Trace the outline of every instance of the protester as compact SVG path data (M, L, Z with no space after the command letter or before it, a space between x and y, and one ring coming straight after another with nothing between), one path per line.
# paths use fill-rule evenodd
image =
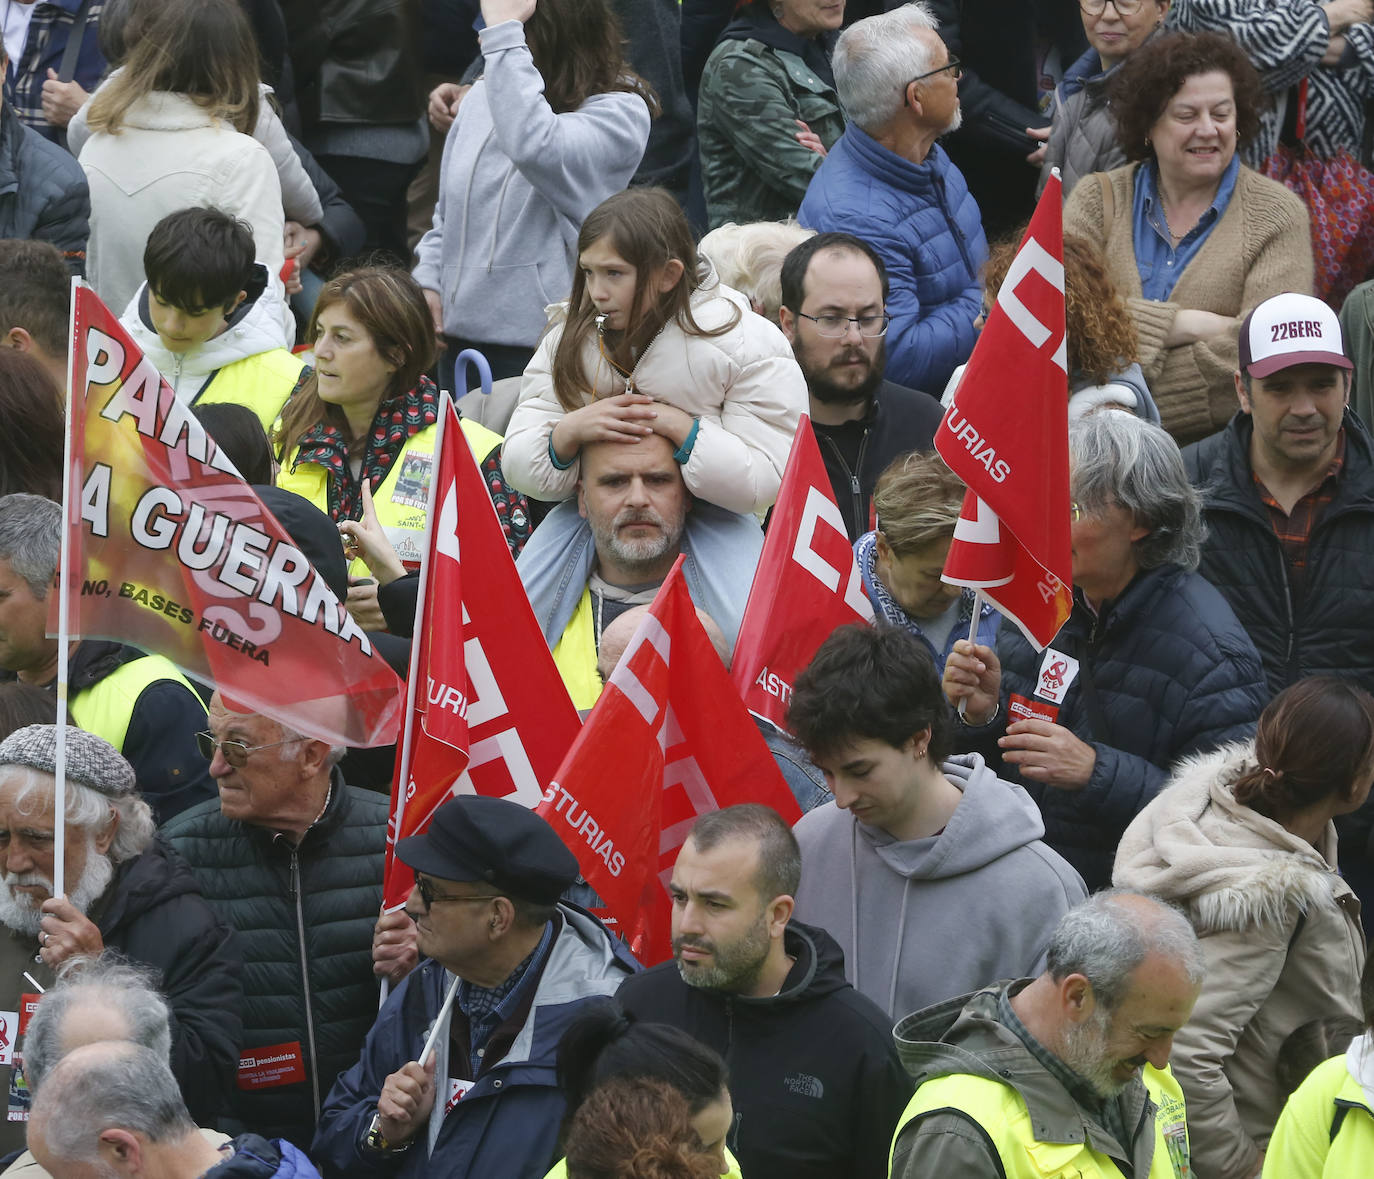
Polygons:
M911 1091L895 1056L885 1014L844 980L841 949L823 930L790 920L802 866L795 838L777 812L752 804L708 812L697 819L678 856L670 883L674 959L626 981L616 997L636 1018L674 1024L729 1058L736 1121L727 1143L750 1179L819 1179L839 1175L868 1179L887 1175L889 1134Z
M794 829L802 856L802 884L796 895L796 912L805 922L822 927L845 948L846 978L893 1019L998 978L1026 976L1041 970L1050 935L1064 913L1087 895L1077 874L1039 840L1045 829L1038 810L1024 791L998 779L977 754L951 758L951 719L934 662L924 645L904 630L853 625L840 628L825 641L794 683L786 724L824 773L834 800L802 817Z
M269 430L308 371L302 361L281 345L284 310L261 263L256 263L250 226L214 208L189 207L167 215L151 230L142 256L145 281L120 319L131 338L167 381L180 401L192 404L236 403L254 410L264 430Z
M893 288L886 304L891 320L886 378L907 387L926 391L942 389L952 370L971 355L981 303L980 272L988 251L977 205L960 173L936 140L959 126L961 119L957 84L962 69L940 39L927 9L915 3L857 22L841 35L834 56L836 85L850 124L814 177L797 216L802 224L820 231L848 231L870 242L885 264Z
M1198 1173L1220 1179L1248 1179L1257 1172L1282 1103L1277 1076L1279 1049L1295 1028L1316 1017L1359 1014L1359 981L1366 955L1354 896L1336 872L1336 834L1332 817L1355 810L1368 796L1374 775L1374 697L1339 679L1314 676L1295 683L1277 696L1262 713L1254 742L1232 745L1180 764L1170 784L1125 831L1118 852L1113 880L1183 906L1200 937L1209 975L1189 1024L1176 1037L1173 1070L1188 1097L1190 1135Z
M716 1052L672 1025L635 1021L609 1002L591 1004L569 1027L558 1047L558 1075L567 1103L565 1122L567 1141L580 1132L585 1140L590 1126L596 1125L607 1085L617 1084L661 1088L659 1096L669 1092L685 1102L689 1130L696 1141L692 1144L709 1154L715 1166L710 1175L739 1179L738 1166L724 1142L734 1122L725 1063ZM568 1162L559 1162L545 1179L566 1179Z
M128 56L122 68L92 101L85 117L92 134L81 150L80 162L90 183L92 212L86 271L96 292L116 313L125 308L137 289L140 264L149 233L166 214L192 205L213 205L251 225L257 257L275 284L284 262L284 221L280 185L270 152L250 136L260 105L257 52L247 20L235 0L145 0L130 16Z
M1114 73L1110 91L1121 145L1131 164L1081 181L1071 194L1064 215L1064 231L1081 235L1102 248L1108 271L1125 300L1137 327L1141 367L1168 431L1184 444L1221 429L1236 408L1233 380L1237 320L1264 299L1285 290L1311 292L1314 270L1306 209L1297 197L1242 164L1236 150L1257 132L1261 95L1255 71L1236 44L1224 36L1168 33L1137 49Z
M934 658L937 676L943 674L945 662L955 642L969 637L977 606L976 642L992 647L1002 617L989 601L979 601L974 591L941 580L967 489L937 453L930 451L897 456L879 478L873 494L875 529L860 536L853 549L865 592L879 620L916 636Z
M195 689L166 657L115 642L86 638L67 651L68 708L72 723L110 742L133 766L140 792L161 822L211 795L214 790L195 746L195 734L204 724L205 710ZM56 591L63 524L61 504L34 495L17 493L0 498L0 673L55 690L60 650L56 637L47 637L48 593Z
M259 417L246 406L230 402L219 402L208 404L197 404L191 411L222 453L228 457L247 484L268 487L274 483L277 468L270 443ZM346 573L343 584L346 593Z
M1183 1093L1168 1069L1173 1039L1187 1023L1203 981L1204 961L1191 926L1177 911L1141 894L1108 890L1097 894L1064 915L1050 943L1045 971L1035 978L997 984L906 1017L894 1029L900 1054L917 1087L893 1141L891 1179L922 1179L934 1175L979 1179L1034 1172L1162 1179L1192 1174Z
M98 43L98 29L107 8L111 7L109 0L93 0L90 4L71 7L64 3L41 6L46 10L39 14L39 4L22 0L7 5L2 22L4 47L11 62L7 78L1 70L5 92L22 122L55 144L62 144L63 128L101 78L107 66Z
M0 345L30 354L44 365L59 390L66 390L70 297L70 273L59 250L49 243L25 240L0 239Z
M151 811L136 791L132 769L107 742L73 727L65 730L64 881L55 886L55 783L57 727L49 722L18 729L0 743L0 918L8 935L0 939L6 983L3 1008L19 1014L79 959L112 950L154 972L172 1011L171 1062L187 1102L204 1121L219 1116L233 1087L240 1029L240 948L202 899L185 864L156 837ZM10 1025L10 1054L4 1065L10 1098L0 1146L9 1151L21 1146L30 1090L24 1079L25 1041L14 1053L15 1026Z
M719 1161L715 1154L698 1146L685 1099L669 1085L661 1081L613 1079L593 1092L573 1118L568 1137L566 1174L569 1179L715 1179L720 1174Z
M366 1039L361 1060L338 1080L328 1099L312 1151L331 1174L413 1176L440 1170L459 1179L499 1175L513 1179L540 1179L554 1160L564 1099L553 1076L557 1045L567 1027L594 997L609 995L636 966L628 951L585 911L558 900L578 875L576 860L547 822L519 803L491 797L459 795L438 808L425 834L400 840L395 851L417 880L406 904L418 927L420 953L427 959L391 994ZM427 1033L441 1028L429 1060L419 1061ZM452 1005L444 998L455 987Z
M1059 168L1063 194L1067 198L1082 178L1096 172L1106 172L1126 164L1127 157L1118 141L1116 119L1107 93L1115 70L1135 51L1161 31L1173 0L1121 0L1120 8L1113 0L1080 0L1079 13L1090 48L1067 68L1053 93L1050 131L1040 173L1039 190L1043 190L1054 168Z
M810 419L851 543L872 526L872 494L877 477L898 454L930 450L941 413L934 398L886 380L889 278L881 257L869 244L847 233L830 232L817 235L795 247L783 262L780 323L806 380Z
M782 222L724 223L705 235L698 244L699 255L713 265L721 283L743 294L757 314L777 324L781 305L781 267L789 251L814 235L814 231L803 228L790 218Z
M63 484L65 420L60 389L53 382L49 371L37 357L11 348L2 348L0 352L0 420L7 426L0 434L0 497L19 492L61 501Z
M545 327L545 306L563 297L574 279L577 227L597 205L629 183L645 151L651 118L659 109L654 93L625 63L619 25L603 0L482 0L484 27L479 34L484 74L465 97L446 140L433 227L418 244L415 278L425 290L434 327L447 343L441 385L453 388L452 361L461 349L472 347L484 353L496 378L518 375L529 361Z
M778 221L794 215L819 164L844 131L845 123L830 59L845 10L844 0L822 5L809 0L756 0L741 6L719 37L701 76L697 109L697 127L708 222L712 230L727 222Z
M208 1141L197 1127L179 1095L174 1077L156 1052L139 1044L108 1040L78 1048L59 1061L36 1099L28 1139L35 1159L50 1175L69 1176L93 1170L150 1179L272 1179L306 1179L319 1176L307 1158L287 1141L272 1142L256 1134L243 1134L221 1148Z
M1007 779L1025 784L1045 815L1046 842L1077 869L1091 891L1108 882L1115 845L1130 821L1164 785L1171 765L1183 757L1249 736L1267 695L1258 654L1223 597L1195 572L1202 534L1198 495L1189 484L1176 446L1163 430L1124 413L1103 412L1080 419L1069 428L1074 603L1071 615L1042 657L1016 627L1002 626L996 649L958 642L946 661L944 687L953 704L965 703L955 748L982 751Z
M207 733L201 735L202 754L219 789L219 798L189 810L164 827L164 836L190 865L211 908L238 932L238 953L244 965L243 1035L238 1088L232 1097L234 1120L272 1138L286 1138L304 1150L312 1138L322 1100L338 1073L352 1064L377 1008L373 942L403 932L408 923L401 914L378 919L382 896L382 862L388 813L385 798L345 784L335 765L344 751L299 734L264 716L245 712L216 693L211 699ZM399 978L414 961L413 945L408 955L385 962Z
M72 274L82 275L89 229L90 198L85 176L70 154L31 127L25 126L4 95L0 95L0 237L49 241L61 250ZM0 81L7 78L9 61L4 39L0 39Z

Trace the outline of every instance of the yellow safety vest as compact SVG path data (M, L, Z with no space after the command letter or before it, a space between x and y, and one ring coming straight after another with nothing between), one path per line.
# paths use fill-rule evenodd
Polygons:
M120 666L107 676L68 698L68 712L74 725L103 739L122 753L133 711L142 692L157 681L169 680L182 684L195 696L195 689L169 660L159 655L145 655Z
M593 599L590 589L586 587L566 628L552 651L554 661L561 675L574 706L580 711L590 710L599 698L604 686L597 672L597 652L593 613Z
M900 1120L889 1155L889 1169L899 1135L907 1124L921 1115L944 1109L956 1110L977 1121L997 1148L1006 1179L1061 1179L1122 1179L1122 1172L1112 1159L1093 1150L1086 1142L1070 1143L1038 1141L1025 1102L1016 1089L998 1080L969 1074L951 1074L928 1080L919 1087ZM1170 1072L1145 1065L1141 1075L1155 1108L1155 1151L1147 1179L1192 1179L1183 1092Z
M740 1166L727 1148L725 1154L725 1160L728 1169L722 1173L722 1179L742 1179ZM567 1179L567 1172L566 1159L560 1159L548 1173L544 1179Z
M1369 1174L1374 1154L1374 1110L1359 1081L1350 1075L1344 1053L1317 1066L1287 1102L1266 1149L1263 1172L1266 1179L1348 1179Z
M279 348L260 353L229 364L219 370L206 388L201 391L194 400L193 405L231 403L245 406L256 414L269 436L274 425L307 365L287 349Z
M378 520L401 560L414 567L422 560L427 505L433 467L433 452L438 426L430 426L418 432L403 444L383 481L373 493L373 502ZM327 473L324 467L309 462L294 466L299 447L295 447L278 475L277 486L301 495L327 513ZM502 436L465 417L459 423L479 464L503 441ZM350 574L355 577L370 576L370 570L359 557L350 566Z

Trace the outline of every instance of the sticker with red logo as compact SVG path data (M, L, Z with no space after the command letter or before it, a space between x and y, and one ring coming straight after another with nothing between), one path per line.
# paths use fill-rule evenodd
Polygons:
M306 1078L300 1041L293 1041L274 1045L261 1046L247 1050L241 1055L238 1067L237 1083L239 1090L256 1090L303 1082Z
M1052 724L1057 722L1059 706L1027 698L1019 694L1011 694L1008 704L1009 723L1026 720L1042 720Z
M445 1107L445 1114L451 1112L473 1086L474 1082L470 1080L457 1078L449 1078L449 1092Z
M1079 660L1047 647L1039 672L1034 694L1055 704L1060 704L1079 671Z
M37 1008L41 995L37 993L25 993L20 995L20 1006L18 1026L18 1032L20 1036L24 1035L31 1019Z
M0 1066L9 1066L13 1064L15 1047L18 1036L19 1016L18 1012L12 1011L0 1011Z

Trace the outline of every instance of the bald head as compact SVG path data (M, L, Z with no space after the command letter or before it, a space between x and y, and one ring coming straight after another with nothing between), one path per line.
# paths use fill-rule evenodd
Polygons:
M598 648L597 671L603 682L607 682L623 656L635 631L649 611L650 606L635 606L618 616L604 628ZM729 642L721 628L710 615L698 607L696 615L717 654L728 669L730 664L731 654Z

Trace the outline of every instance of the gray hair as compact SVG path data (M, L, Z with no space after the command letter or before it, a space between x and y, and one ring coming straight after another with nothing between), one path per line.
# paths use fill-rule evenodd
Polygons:
M1177 908L1149 894L1127 889L1104 889L1068 911L1056 927L1047 950L1047 973L1057 983L1076 973L1088 979L1097 1003L1109 1013L1119 1007L1129 988L1131 976L1150 954L1158 954L1180 965L1194 987L1202 983L1206 965L1196 933L1185 915ZM1148 914L1138 906L1119 903L1128 897L1147 902Z
M1071 479L1074 498L1085 514L1098 515L1115 503L1127 511L1138 525L1148 529L1148 534L1134 544L1136 563L1143 571L1172 563L1191 570L1197 568L1205 532L1199 494L1189 481L1178 446L1165 430L1125 412L1106 410L1077 419L1069 429Z
M282 739L291 743L280 746L279 758L284 761L294 760L300 754L300 744L307 742L317 740L301 733L279 721L277 723L282 735ZM348 752L348 747L343 745L330 746L326 765L331 768L338 764Z
M55 575L60 553L62 521L62 510L59 504L40 496L23 493L14 493L0 498L0 557L9 561L15 574L26 582L33 596L40 600L44 599Z
M123 1041L85 1045L62 1058L48 1075L41 1090L34 1095L29 1132L39 1123L49 1154L63 1161L95 1161L99 1156L99 1137L105 1130L117 1128L142 1135L153 1143L178 1142L196 1131L166 1058L144 1045Z
M755 222L742 225L730 222L721 225L703 237L698 247L700 253L710 259L722 283L738 291L760 306L764 316L776 324L782 301L781 271L784 258L793 248L814 235L816 231L802 227L792 218L779 222Z
M832 64L838 98L848 120L870 134L885 126L900 110L905 100L904 87L914 78L933 69L932 44L915 34L921 30L935 32L939 24L925 3L909 3L899 8L857 21L841 34L833 51Z
M138 794L110 797L69 778L66 785L65 820L67 825L91 833L104 829L113 811L118 817L118 825L108 853L112 864L117 865L141 855L152 842L156 833L156 825L150 806ZM56 782L51 774L30 766L0 766L0 784L16 783L13 804L20 813L27 814L54 799Z
M24 1043L24 1073L29 1089L35 1092L63 1055L63 1028L67 1015L76 1009L95 1008L121 1017L126 1031L117 1038L147 1047L164 1060L169 1059L171 1040L169 1007L154 985L154 973L148 968L132 965L113 952L107 952L96 959L71 959L74 969L66 970L55 985L42 996L26 1031Z

